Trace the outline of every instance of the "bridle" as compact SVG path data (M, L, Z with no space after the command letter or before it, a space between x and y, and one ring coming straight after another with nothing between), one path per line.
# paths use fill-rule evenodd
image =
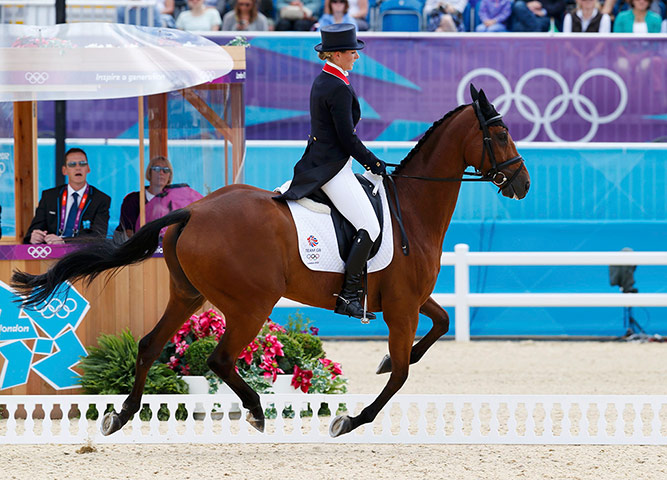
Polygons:
M500 114L488 119L484 118L477 99L472 104L473 110L478 120L483 137L483 144L482 155L479 168L475 168L475 172L463 171L464 178L444 177L434 177L416 176L391 173L387 174L387 177L407 178L430 181L453 182L478 181L485 181L492 182L495 186L499 187L499 192L511 186L514 180L524 168L523 158L520 154L516 156L498 164L492 146L492 141L488 127L499 125L505 126ZM508 179L502 169L519 162L521 162L520 167L513 172L512 176ZM482 172L487 154L492 167L485 173ZM399 166L399 164L387 163L387 166L395 167Z
M398 195L393 178L401 178L443 182L486 181L491 182L499 188L498 193L509 187L525 167L522 156L518 155L498 164L492 146L492 141L489 130L490 126L505 125L500 114L488 119L485 118L476 99L472 104L473 110L479 122L483 137L483 144L482 155L479 168L475 168L475 172L463 171L463 178L445 177L434 177L416 176L392 173L382 175L388 179L394 192L394 204L388 200L391 212L396 219L401 233L402 241L402 250L404 255L409 255L409 244L402 220ZM522 163L508 180L502 169L518 162ZM492 167L486 173L482 171L487 154ZM397 167L401 164L385 163L391 167Z

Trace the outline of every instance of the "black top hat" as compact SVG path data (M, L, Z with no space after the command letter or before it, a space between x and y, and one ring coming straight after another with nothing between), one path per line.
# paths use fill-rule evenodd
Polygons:
M359 50L365 48L365 42L356 39L356 27L352 24L341 23L329 25L321 28L321 32L322 42L318 44L314 47L316 51L321 52L343 51L350 50Z

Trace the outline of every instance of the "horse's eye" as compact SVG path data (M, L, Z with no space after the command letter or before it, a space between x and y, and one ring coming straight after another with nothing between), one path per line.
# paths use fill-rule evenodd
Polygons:
M508 135L506 131L503 131L499 133L498 136L499 141L504 142L506 143L508 140Z

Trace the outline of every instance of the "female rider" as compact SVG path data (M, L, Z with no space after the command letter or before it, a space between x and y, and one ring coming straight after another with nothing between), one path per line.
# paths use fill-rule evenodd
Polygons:
M359 57L357 51L365 47L364 43L356 39L356 27L351 24L334 24L321 28L322 42L314 47L320 58L326 62L322 71L313 82L310 96L311 131L305 152L294 168L294 177L288 190L276 199L293 200L302 198L321 188L341 214L355 227L357 233L345 264L345 272L343 288L337 299L335 312L363 319L364 310L359 299L362 276L372 246L380 232L380 226L370 202L352 171L352 157L358 161L368 170L377 175L385 174L386 164L367 149L356 135L355 125L360 120L360 106L355 92L348 80L348 72ZM372 313L367 313L367 318L376 318Z

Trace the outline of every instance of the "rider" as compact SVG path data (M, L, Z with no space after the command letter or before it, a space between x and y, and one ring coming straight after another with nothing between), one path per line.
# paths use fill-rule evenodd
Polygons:
M363 272L372 246L380 232L380 226L370 201L352 171L352 156L375 175L385 174L386 164L368 150L357 136L355 126L360 119L360 106L355 92L348 79L348 72L359 57L357 50L364 49L365 43L356 39L356 27L351 24L334 24L321 29L322 42L315 46L319 58L326 61L322 71L314 80L310 95L311 131L305 152L294 168L294 177L288 190L275 199L294 200L302 198L321 188L341 214L354 226L357 232L345 264L344 284L336 302L335 312L357 318L363 318L364 311L359 296ZM372 313L367 313L367 318L376 318Z

